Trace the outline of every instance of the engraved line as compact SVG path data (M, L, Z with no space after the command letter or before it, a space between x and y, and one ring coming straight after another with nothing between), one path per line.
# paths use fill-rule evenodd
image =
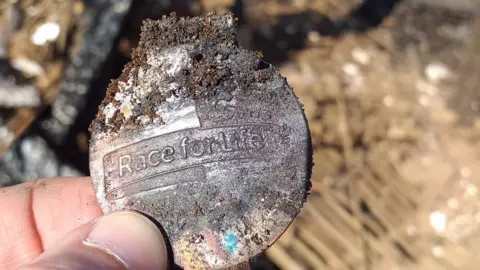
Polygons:
M124 185L118 187L108 192L105 196L109 196L112 193L119 190L131 185L156 177L172 173L197 167L201 167L204 165L210 164L218 162L224 162L240 160L255 160L255 158L247 157L249 158L235 158L231 159L214 161L206 162L194 165L183 167L176 169L164 172L159 173L139 179Z
M114 201L117 200L122 199L128 196L140 194L138 193L141 193L156 190L164 191L169 190L174 188L179 184L173 184L169 185L160 187L154 187L149 189L141 190L135 193L130 194L128 193L125 194L119 197L111 198L113 194L110 194L106 196L107 199L114 200ZM196 181L189 181L185 183L189 183L194 182Z
M149 188L150 189L141 190L137 192L129 194L128 193L115 198L109 198L111 194L106 196L107 199L115 200L119 200L132 195L137 195L141 193L157 190L164 191L174 189L176 186L181 185L197 182L200 182L197 180L193 180L191 181L187 181L180 184L173 184L164 186Z
M276 124L270 123L252 123L246 122L248 123L236 124L232 124L220 126L207 127L193 128L194 129L200 130L204 130L220 128L225 128L243 126L274 126L280 128L281 128L281 126Z
M165 186L156 187L139 191L135 193L122 195L121 197L114 198L110 198L110 199L117 200L124 198L131 195L137 195L141 193L157 190L164 191L174 189L176 186L183 185L196 182L201 182L197 180L191 180L193 181L188 181L181 183L177 184L173 184ZM108 196L106 196L108 200Z
M135 184L152 178L161 176L177 172L194 168L198 167L202 167L203 164L200 164L196 165L192 165L179 168L159 173L149 176L141 178L120 186L106 193L106 196L108 196L112 193L124 188ZM160 186L158 187L162 187L164 186Z

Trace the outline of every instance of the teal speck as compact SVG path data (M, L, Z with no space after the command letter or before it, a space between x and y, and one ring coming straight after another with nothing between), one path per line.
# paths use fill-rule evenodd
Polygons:
M229 233L224 237L225 247L231 254L234 254L238 248L238 237L237 235L233 233Z

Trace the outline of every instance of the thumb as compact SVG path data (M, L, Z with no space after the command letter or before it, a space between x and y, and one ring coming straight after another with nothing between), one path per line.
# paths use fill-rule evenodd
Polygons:
M134 212L119 212L101 217L76 229L70 233L53 247L49 249L24 268L29 270L58 269L167 269L167 253L163 236L154 223L142 215Z

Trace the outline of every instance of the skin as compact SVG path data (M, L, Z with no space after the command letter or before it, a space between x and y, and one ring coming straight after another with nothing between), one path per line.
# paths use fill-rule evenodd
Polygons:
M19 185L0 189L0 269L17 269L30 270L59 269L167 269L167 253L162 235L154 225L144 217L138 214L120 212L104 216L98 204L90 178L70 178L42 179ZM104 249L107 242L116 247L122 247L122 251L116 251L126 258L130 258L127 262L111 254L108 250ZM94 230L96 235L103 235L104 242L100 243L92 242ZM248 265L244 265L236 269L250 269ZM136 223L132 221L132 214L135 216ZM96 229L101 227L102 223L104 230ZM114 221L105 223L104 220Z
M42 179L19 185L0 189L0 269L3 269L22 266L33 261L43 253L51 248L71 231L89 222L103 214L97 202L93 189L90 178L61 178L57 179Z

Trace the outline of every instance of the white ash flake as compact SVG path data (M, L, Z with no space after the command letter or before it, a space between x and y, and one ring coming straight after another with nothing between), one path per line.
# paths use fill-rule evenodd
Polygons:
M19 58L14 58L11 62L12 67L21 72L27 76L31 77L41 75L45 72L42 66L36 62L30 59L23 57L17 57Z
M445 251L443 247L437 245L432 248L432 253L434 257L439 258L443 257L445 255Z
M130 101L131 100L127 100L127 101L123 103L120 107L120 112L124 115L125 119L129 119L131 117L133 110L134 107Z
M436 61L427 65L425 69L425 73L428 79L432 82L437 83L443 80L450 78L452 74L449 68L445 64L441 62Z
M231 27L232 26L233 26L235 21L233 17L232 16L228 16L227 19L227 26Z
M126 83L121 81L119 82L118 83L118 87L120 91L124 91L129 90L132 86L133 88L133 81L131 77Z
M108 125L111 121L111 119L115 114L118 110L118 109L114 107L115 106L111 103L104 107L103 112L104 116L105 116L106 122Z
M52 42L56 40L60 34L61 30L59 24L54 22L46 22L38 27L35 31L31 37L31 42L36 45L39 46L45 45L48 42Z
M127 94L119 92L118 94L117 92L114 99L122 103L120 104L119 108L121 114L122 113L124 115L125 119L129 119L132 115L132 114L134 107L134 106L132 102L134 99L133 94Z
M361 48L354 48L352 51L352 56L355 61L363 65L369 65L371 62L371 57L369 53L363 49Z
M348 75L353 77L356 76L360 75L360 70L358 66L352 63L347 63L343 65L342 69L344 73Z
M445 232L447 225L447 217L445 213L440 211L435 211L430 214L430 224L434 230L438 233L442 233Z
M182 69L191 65L191 60L188 52L185 48L181 47L177 47L171 48L166 49L159 55L151 53L147 58L147 63L157 71L158 67L163 74L160 75L176 76Z

